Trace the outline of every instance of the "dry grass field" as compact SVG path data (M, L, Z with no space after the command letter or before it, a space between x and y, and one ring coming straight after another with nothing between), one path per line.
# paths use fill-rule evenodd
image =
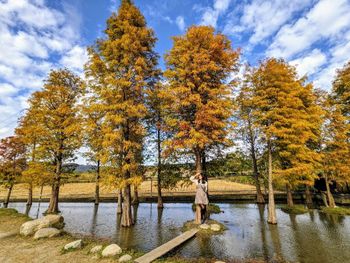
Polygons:
M218 193L216 194L233 192L238 193L251 193L255 191L255 187L251 185L237 183L222 179L213 179L209 181L209 189L210 193ZM68 183L63 185L60 190L60 197L68 198L81 197L94 197L95 183ZM157 191L156 186L156 182L151 183L151 181L144 181L139 188L139 196L155 196ZM181 182L175 189L167 190L163 190L164 195L171 195L191 193L195 194L195 186L192 184L188 186L181 186ZM26 184L18 184L13 187L12 198L26 198L28 192ZM102 186L101 191L101 197L113 197L117 195L117 190L110 189ZM43 190L43 197L49 197L51 190L50 186L45 186ZM0 186L0 200L4 198L7 192L7 190ZM40 192L40 188L36 187L33 192L34 199L35 198L39 197Z

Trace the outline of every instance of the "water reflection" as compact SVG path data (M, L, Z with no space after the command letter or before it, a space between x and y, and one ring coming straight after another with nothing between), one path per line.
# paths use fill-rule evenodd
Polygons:
M266 260L283 259L292 262L349 262L350 254L350 217L327 215L314 210L302 215L289 215L277 208L278 225L270 225L266 223L267 207L263 205L247 204L219 204L224 213L212 215L212 219L218 220L226 225L228 229L223 235L205 236L198 236L179 248L175 253L187 257L195 258L199 257L216 258L228 261L233 259L250 258L261 258ZM133 213L135 220L135 225L131 228L123 228L120 224L121 217L116 213L118 205L111 203L102 203L98 206L86 203L60 203L60 209L65 219L67 231L78 234L92 235L101 238L108 238L124 247L144 251L148 251L168 241L181 233L181 228L184 222L194 217L190 204L166 204L165 209L158 209L156 205L146 204L133 205ZM47 207L47 203L42 203L40 207L35 202L29 210L24 203L15 203L10 206L16 208L21 212L28 212L31 217L41 216Z

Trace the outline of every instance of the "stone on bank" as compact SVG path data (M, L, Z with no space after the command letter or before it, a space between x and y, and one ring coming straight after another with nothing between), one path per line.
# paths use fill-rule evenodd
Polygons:
M20 234L26 236L30 236L37 232L39 230L44 228L48 228L52 227L61 229L64 225L64 219L62 216L58 215L48 215L42 218L26 222L20 226Z
M102 252L102 256L105 257L110 257L118 255L122 253L122 249L116 244L111 244L104 248L104 250Z
M127 262L132 260L132 256L131 256L127 254L126 254L122 256L121 256L118 261L118 262L122 263L123 262Z
M74 241L65 245L64 248L65 250L76 249L80 249L82 246L82 240L77 240L75 241Z
M60 235L61 231L55 228L43 228L41 229L40 229L35 233L34 238L36 240L43 238L49 238L54 237Z

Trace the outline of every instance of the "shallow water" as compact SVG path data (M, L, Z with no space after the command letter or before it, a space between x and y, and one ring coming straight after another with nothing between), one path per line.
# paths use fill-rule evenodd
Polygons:
M180 247L175 253L181 256L195 258L200 257L215 258L225 260L247 258L261 258L270 259L278 257L293 262L322 262L327 263L350 262L350 217L326 215L315 210L309 213L301 215L289 215L277 208L278 226L273 226L266 223L267 208L253 204L218 204L224 212L210 217L226 225L228 229L224 234L207 237L196 237ZM163 211L158 211L156 204L143 203L133 209L137 221L134 227L128 229L119 227L119 220L116 214L116 203L101 203L96 211L94 204L86 203L60 203L60 209L65 219L66 224L65 229L72 233L87 235L110 239L125 248L131 248L147 252L180 234L183 223L194 218L190 203L175 203L167 204ZM34 203L29 214L33 218L40 217L47 207L47 203L42 203L39 211L37 203ZM11 207L16 208L21 212L25 211L25 203L12 203Z

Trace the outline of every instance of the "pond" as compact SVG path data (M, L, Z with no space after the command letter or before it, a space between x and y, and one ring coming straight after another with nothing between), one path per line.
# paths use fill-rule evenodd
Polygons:
M266 224L267 207L250 204L218 204L224 213L214 215L210 217L226 225L228 229L222 235L200 236L189 241L174 252L178 255L191 258L205 257L226 260L249 258L262 258L266 259L279 258L293 262L350 262L350 216L340 216L328 215L315 210L302 215L291 215L284 213L279 207L277 210L278 226ZM97 210L92 203L60 203L60 209L65 219L66 224L65 229L69 232L81 235L87 235L102 238L107 238L123 247L147 252L180 234L183 223L194 218L190 203L168 203L162 212L157 209L157 204L143 203L133 209L136 217L136 225L129 229L119 227L119 219L116 215L116 203L101 203ZM43 203L38 211L38 204L34 203L29 215L34 218L46 210L48 203ZM21 212L25 210L25 203L12 203L11 207L15 208Z

